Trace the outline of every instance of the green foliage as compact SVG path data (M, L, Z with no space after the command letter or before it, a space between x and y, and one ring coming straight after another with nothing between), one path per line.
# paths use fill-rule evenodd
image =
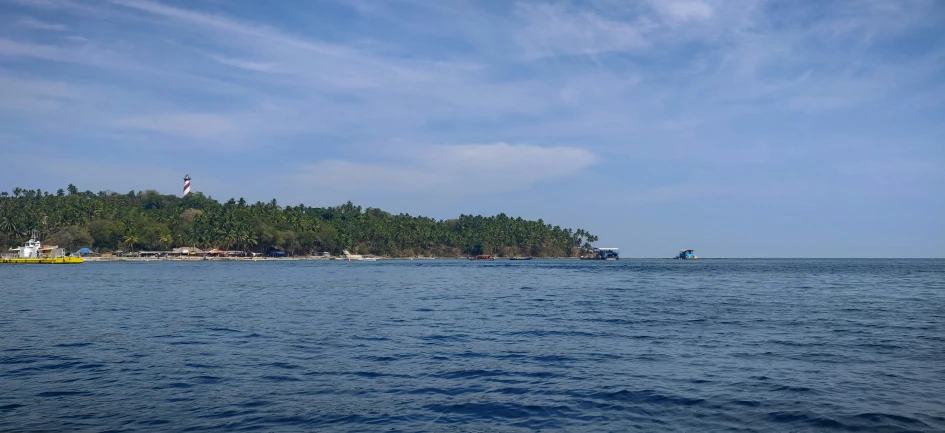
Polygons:
M574 256L589 248L598 238L581 229L573 230L550 225L541 220L531 221L500 215L490 217L462 215L455 219L441 220L404 214L394 215L376 208L363 209L349 202L335 207L280 206L276 200L249 204L242 198L221 203L198 192L182 198L150 191L125 193L80 191L72 184L52 194L38 190L13 189L12 193L0 192L0 245L12 246L21 244L33 229L37 230L45 241L72 250L86 246L100 252L120 250L162 250L182 246L263 252L278 249L290 255L304 255L324 251L339 254L345 248L353 253L383 255L392 257L426 255L445 257L482 254L502 256L525 255L544 257Z

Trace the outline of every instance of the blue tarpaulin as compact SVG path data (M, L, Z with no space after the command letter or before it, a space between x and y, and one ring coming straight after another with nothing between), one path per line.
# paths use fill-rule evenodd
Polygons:
M93 252L88 248L82 248L76 253L81 254L90 254Z

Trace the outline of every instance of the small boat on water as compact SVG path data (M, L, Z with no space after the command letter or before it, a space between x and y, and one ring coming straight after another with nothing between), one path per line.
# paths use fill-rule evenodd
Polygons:
M675 259L686 260L698 260L698 256L694 255L693 251L695 251L692 249L681 249L679 253L675 258Z
M619 248L594 248L592 251L594 255L587 257L582 257L581 260L619 260Z
M533 258L531 257L524 257L514 256L508 259L511 260L530 260Z
M55 246L42 246L40 241L35 240L35 233L34 236L28 240L24 246L17 248L9 249L16 253L5 255L0 258L0 263L9 264L78 264L84 261L81 257L76 257L65 254L64 249Z
M495 260L495 258L491 255L478 255L473 258L470 258L470 260Z

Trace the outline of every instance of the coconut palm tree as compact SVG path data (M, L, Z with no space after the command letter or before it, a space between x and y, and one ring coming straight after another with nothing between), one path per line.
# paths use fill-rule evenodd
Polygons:
M134 246L138 243L139 239L137 235L132 232L128 232L130 233L125 236L124 243L130 247L132 252L134 251Z
M0 233L4 233L4 234L16 232L17 226L14 220L10 216L6 215L0 218Z
M159 236L159 242L166 248L170 247L174 240L172 235L168 233Z

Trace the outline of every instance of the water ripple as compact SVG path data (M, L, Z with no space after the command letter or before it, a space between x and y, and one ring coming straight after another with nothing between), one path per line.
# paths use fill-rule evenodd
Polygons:
M922 432L945 431L945 260L709 260L685 263L657 259L610 262L544 261L483 263L441 260L360 264L338 262L178 263L91 263L78 267L0 267L0 431L483 431L825 431Z

